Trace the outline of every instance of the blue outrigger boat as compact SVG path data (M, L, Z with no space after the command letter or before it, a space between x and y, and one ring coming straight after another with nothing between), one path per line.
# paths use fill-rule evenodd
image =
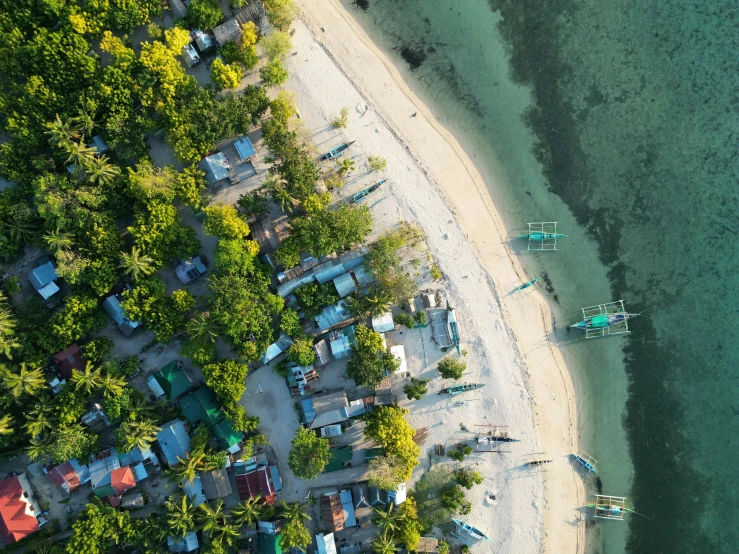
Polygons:
M355 141L351 141L351 142L340 145L331 149L328 153L321 157L321 160L328 160L337 158L341 156Z
M351 204L355 204L360 202L375 193L386 180L381 181L357 193L352 196L348 203Z
M571 455L577 464L584 469L587 475L591 473L598 473L595 467L596 460L588 454L584 452L580 454L574 453Z
M586 338L593 338L628 333L630 332L628 328L628 320L641 314L626 313L623 301L621 300L615 302L584 308L582 309L583 319L569 327L579 329L586 331Z
M524 238L528 239L528 250L539 251L552 251L556 250L557 239L567 236L557 232L557 222L533 222L528 224L528 232L518 235L519 238Z

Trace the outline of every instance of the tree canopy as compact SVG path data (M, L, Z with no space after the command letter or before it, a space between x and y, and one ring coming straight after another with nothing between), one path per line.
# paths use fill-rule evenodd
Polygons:
M351 357L348 362L346 371L348 376L356 381L358 386L364 386L374 390L386 376L400 368L400 360L384 349L382 337L376 332L364 325L357 325L355 332L355 343L352 347Z
M418 463L420 450L413 440L415 433L403 416L408 410L394 406L381 406L364 416L366 421L365 436L376 441L383 449L386 454L394 454L403 460L405 468L404 480L409 479L413 469Z
M300 427L292 441L292 446L288 460L288 465L294 474L301 479L315 479L323 470L330 460L329 447L329 443L328 439L319 437L313 431Z

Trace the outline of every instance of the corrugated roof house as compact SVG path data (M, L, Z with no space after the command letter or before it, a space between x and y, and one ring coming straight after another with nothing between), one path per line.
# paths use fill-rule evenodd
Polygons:
M189 43L183 47L181 53L186 64L188 68L191 68L201 61L198 53L192 44Z
M354 269L353 272L356 281L359 287L365 287L372 283L377 279L373 271L365 265L361 265Z
M38 509L31 505L32 491L25 490L25 486L22 482L21 477L25 480L25 475L10 477L0 482L0 534L5 544L11 544L23 539L40 529L38 521L34 514Z
M350 272L349 272L332 279L338 294L341 299L357 291L357 286Z
M354 336L356 329L356 325L351 325L338 330L332 331L328 336L331 352L334 358L338 359L346 357L350 355L352 346L355 344L355 340Z
M205 172L205 178L208 183L212 185L218 182L229 178L230 163L223 152L218 152L205 158L198 163L198 167Z
M281 534L271 535L273 534L258 533L257 546L257 554L282 554L282 550L280 546Z
M158 472L161 468L159 460L154 452L150 448L144 449L135 446L131 451L118 455L122 466L127 466L131 468L136 482L137 483Z
M280 245L280 241L276 230L272 220L268 218L264 218L249 224L250 229L253 240L259 244L261 254L274 253Z
M29 281L38 293L46 300L60 290L55 281L59 277L52 262L50 261L33 269L28 275Z
M145 505L144 498L141 492L136 492L134 493L130 493L122 496L121 501L121 507L129 509L134 509L143 508Z
M212 500L230 495L232 491L232 488L226 468L221 468L206 472L200 472L203 490L205 494L206 499Z
M147 379L147 383L157 398L164 395L169 401L174 400L187 392L193 386L192 382L183 369L180 361L173 360Z
M242 33L240 25L236 18L232 17L225 22L217 26L213 30L214 37L218 46L221 47L228 42L236 42L241 37Z
M126 316L125 312L120 304L120 297L117 295L113 295L106 298L103 302L102 307L115 322L117 324L120 331L124 336L130 336L133 332L140 324L140 322L132 321Z
M208 426L212 426L223 419L224 415L214 392L207 387L203 386L179 400L181 410L190 423L204 422Z
M335 532L343 530L345 526L344 512L342 506L340 494L336 492L326 494L321 497L321 510L325 526L330 532Z
M90 475L88 467L79 463L76 459L71 459L53 468L48 472L47 476L51 483L68 494L80 486L90 481Z
M323 534L325 533L320 533L316 535L316 539L317 549L320 554L337 554L336 545L333 533Z
M199 473L197 473L192 482L188 481L187 479L183 479L180 483L184 493L189 497L190 497L194 506L198 506L206 501L204 490L203 491L202 481Z
M372 317L372 325L374 332L381 333L393 331L395 327L392 314L390 311L380 315Z
M163 425L161 430L157 436L157 441L161 452L164 457L165 462L171 467L179 463L178 458L185 459L189 453L190 445L190 438L186 430L183 422L179 419L175 419Z
M132 472L130 468L121 466L117 452L111 448L95 456L95 458L89 465L90 478L93 491L98 497L103 497L111 495L121 495L127 490L135 486L135 480Z
M184 538L180 539L175 539L169 535L167 538L167 544L170 552L175 553L191 552L196 550L199 546L196 532L193 531L186 534Z
M101 135L96 135L91 138L91 142L88 145L89 148L95 148L96 151L93 153L97 156L106 153L109 149L109 147Z
M186 260L180 260L181 263L174 269L177 276L184 285L198 278L206 272L207 272L207 268L199 255Z
M244 438L244 434L240 431L235 431L231 421L227 418L225 418L211 428L211 429L221 449L234 453L240 450L240 443Z
M347 270L338 258L327 261L314 267L313 269L313 273L318 283L323 284L347 272Z
M243 162L244 161L248 160L256 154L256 150L254 146L248 136L243 136L234 142L234 147L237 153L239 160Z
M332 358L330 345L326 339L323 339L314 345L314 351L316 356L315 365L320 366L327 364Z
M289 336L284 333L281 333L277 341L268 347L261 359L262 363L266 364L284 352L293 344L293 340Z
M83 371L86 365L78 345L75 343L63 350L53 355L53 362L62 378L66 380L71 378L74 370Z
M205 53L209 51L215 47L215 43L213 39L210 35L206 33L201 30L192 30L191 35L197 45L198 49L201 53Z
M260 497L260 502L266 503L270 505L274 504L276 500L275 495L276 491L272 474L274 466L265 467L263 466L247 472L248 473L240 473L241 469L235 468L235 479L240 500L246 500L252 498Z
M325 331L351 318L352 314L347 310L343 299L335 304L327 307L315 318L317 324L321 331Z
M308 271L297 277L280 284L277 287L277 293L280 297L284 298L288 296L301 286L315 281L315 276L312 271Z

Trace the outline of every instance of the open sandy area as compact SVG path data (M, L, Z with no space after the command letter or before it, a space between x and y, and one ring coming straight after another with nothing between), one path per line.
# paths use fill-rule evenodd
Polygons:
M434 394L444 383L439 377L432 381L429 396L410 404L401 396L401 404L411 408L409 420L415 428L428 428L429 435L422 447L422 459L413 476L415 482L438 458L429 456L432 444L452 444L473 439L483 426L501 425L520 441L501 454L473 454L463 465L475 464L486 480L468 494L474 508L467 521L483 530L493 540L477 547L488 552L583 552L585 537L583 481L570 463L569 455L577 449L577 413L570 375L555 345L548 339L553 320L543 297L535 292L524 296L510 294L515 287L528 280L508 245L508 236L486 190L485 181L456 141L406 85L399 72L379 51L337 0L326 0L319 5L302 0L304 23L295 23L294 52L286 63L291 75L284 88L297 93L297 105L310 138L322 152L349 139L356 141L349 154L358 166L340 195L348 196L385 177L388 183L368 201L376 221L376 233L393 226L400 219L418 222L426 232L428 245L445 277L443 285L452 304L457 308L468 367L464 382L485 383L485 388L468 394L467 405L457 406L447 397ZM252 375L244 405L257 401L255 387L261 381L264 391L284 390L284 398L259 399L276 414L292 407L285 385L275 390L269 382L277 377L260 370ZM380 155L388 160L388 169L381 175L365 173L367 155ZM339 132L328 125L344 105L350 108L349 128ZM285 496L301 495L305 487L284 470ZM524 462L542 458L554 460L542 471L530 470ZM439 374L428 365L418 371L431 378ZM286 459L288 444L278 458ZM346 476L345 483L357 477Z

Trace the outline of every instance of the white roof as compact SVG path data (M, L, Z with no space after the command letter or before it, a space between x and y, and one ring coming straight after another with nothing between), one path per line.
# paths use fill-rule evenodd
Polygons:
M372 326L375 332L381 333L386 332L393 331L395 327L394 325L392 313L389 311L381 315L372 318Z
M397 372L395 372L399 374L404 373L408 373L407 363L405 354L404 345L397 345L389 347L390 354L400 359L400 366Z
M342 434L341 424L335 424L333 425L329 425L321 428L321 437L331 437L338 436Z
M319 554L337 554L336 546L333 533L329 533L324 535L324 533L320 533L316 535L316 540Z
M164 391L155 378L153 374L145 380L148 386L156 398L166 395Z
M396 506L401 504L405 501L407 496L406 485L405 483L400 483L395 491L387 491L388 500L392 500L392 501Z
M38 292L44 299L48 299L60 290L60 289L54 281L52 281L38 290Z

